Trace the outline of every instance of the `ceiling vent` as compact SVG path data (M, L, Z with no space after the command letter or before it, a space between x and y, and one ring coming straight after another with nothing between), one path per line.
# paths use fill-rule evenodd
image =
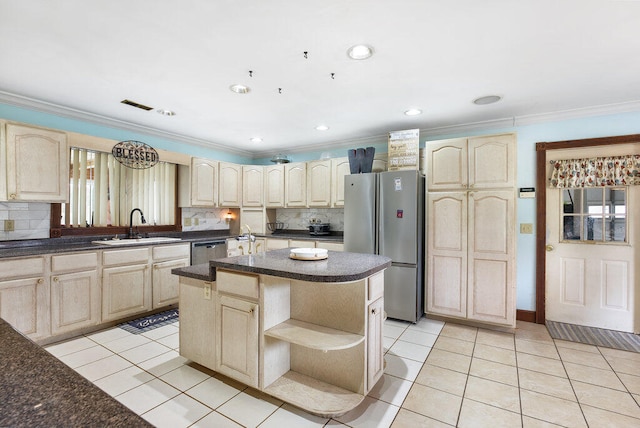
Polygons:
M120 102L123 104L129 105L134 107L148 111L153 109L153 107L150 107L133 101L126 99L125 99Z

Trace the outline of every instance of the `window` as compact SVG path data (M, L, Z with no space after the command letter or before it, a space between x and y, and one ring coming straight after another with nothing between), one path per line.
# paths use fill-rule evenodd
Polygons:
M562 207L563 240L567 241L604 242L627 242L627 189L623 187L599 187L593 188L564 189L561 201Z
M164 162L159 163L149 169L133 169L123 166L109 153L96 152L72 147L70 158L70 203L61 204L61 228L129 226L129 216L132 209L140 208L143 212L148 224L152 226L174 225L176 217L176 165Z

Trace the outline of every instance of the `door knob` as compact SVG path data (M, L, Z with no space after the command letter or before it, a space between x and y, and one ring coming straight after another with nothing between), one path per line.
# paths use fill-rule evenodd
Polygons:
M546 245L546 251L550 252L554 250L554 247L551 245Z

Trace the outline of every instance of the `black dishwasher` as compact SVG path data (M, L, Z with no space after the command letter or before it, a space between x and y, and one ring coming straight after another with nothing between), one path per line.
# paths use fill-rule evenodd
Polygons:
M211 260L227 257L226 240L214 240L216 241L196 242L192 242L191 255L191 265L207 263Z

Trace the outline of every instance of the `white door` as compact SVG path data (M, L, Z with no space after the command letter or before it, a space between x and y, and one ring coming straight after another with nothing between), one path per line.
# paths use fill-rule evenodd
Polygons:
M547 189L546 212L547 232L546 273L546 320L637 333L640 329L639 305L636 298L640 285L634 267L640 260L637 234L640 229L640 215L632 215L640 212L640 186L614 188ZM639 153L640 144L586 149L558 150L547 152L547 157L553 160Z

